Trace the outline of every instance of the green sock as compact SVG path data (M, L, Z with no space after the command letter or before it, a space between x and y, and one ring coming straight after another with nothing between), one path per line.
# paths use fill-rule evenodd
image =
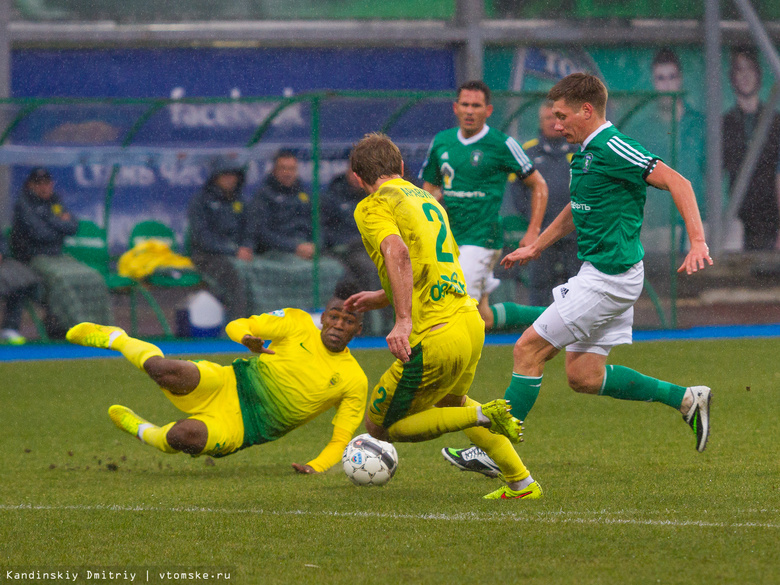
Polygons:
M509 386L505 392L504 398L510 402L512 415L520 420L524 420L534 405L540 391L542 376L536 377L523 376L513 372L511 381Z
M603 385L599 394L623 400L654 402L660 402L678 410L681 406L686 388L667 382L652 378L626 367L607 365Z
M547 307L541 307L521 305L514 303L507 302L505 303L500 303L490 306L494 319L493 329L515 329L529 326L545 311Z

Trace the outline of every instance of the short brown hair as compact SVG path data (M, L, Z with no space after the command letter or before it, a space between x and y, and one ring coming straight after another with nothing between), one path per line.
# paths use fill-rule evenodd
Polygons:
M553 101L564 100L567 105L578 107L585 103L590 103L599 115L605 115L608 92L603 82L594 75L583 73L572 73L561 80L547 93L547 98Z
M403 161L401 153L398 148L387 135L380 133L368 133L353 148L349 158L352 171L367 184L372 186L381 176L403 175Z
M473 81L468 81L460 85L457 90L457 100L459 100L461 94L464 90L473 91L478 91L483 93L485 100L485 104L488 105L491 103L491 90L487 84L480 80L471 80Z

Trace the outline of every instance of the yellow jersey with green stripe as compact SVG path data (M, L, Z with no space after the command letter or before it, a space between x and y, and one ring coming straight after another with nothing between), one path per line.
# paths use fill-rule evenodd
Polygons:
M347 347L340 353L330 352L322 342L319 330L308 313L298 309L289 308L231 322L226 330L232 339L239 342L247 334L272 341L269 347L276 354L260 354L248 359L236 359L233 366L236 376L238 394L245 430L244 447L275 440L333 407L337 409L332 424L353 434L362 421L366 403L368 385L366 376Z
M462 270L458 260L459 251L451 232L447 213L431 194L398 177L383 183L377 191L363 199L356 208L354 216L368 254L377 267L382 286L388 297L392 302L392 292L380 246L383 240L390 235L399 235L409 250L413 274L412 322L413 328L409 343L414 346L432 326L446 322L465 307L475 309L477 303L468 296Z

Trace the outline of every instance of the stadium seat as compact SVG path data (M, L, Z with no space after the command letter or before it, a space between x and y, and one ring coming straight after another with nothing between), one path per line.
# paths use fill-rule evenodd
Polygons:
M108 248L105 229L88 220L80 220L77 233L64 239L63 252L96 270L103 276L110 292L120 294L130 294L131 334L135 336L138 332L137 305L136 295L141 295L153 311L166 337L173 337L172 331L159 305L151 294L139 283L132 279L121 276L111 270L111 258Z

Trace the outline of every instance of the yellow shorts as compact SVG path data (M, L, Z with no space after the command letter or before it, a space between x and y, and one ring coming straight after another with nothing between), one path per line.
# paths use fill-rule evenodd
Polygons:
M372 422L385 428L408 416L432 407L448 394L459 396L465 395L472 383L485 339L485 325L477 310L470 308L459 313L443 327L427 334L421 342L412 348L412 357L406 364L397 359L380 379L369 399L368 417Z
M235 374L232 366L224 366L208 361L193 362L200 370L200 381L196 389L186 395L176 395L165 389L163 391L170 401L180 410L191 415L189 418L205 422L208 430L207 444L202 454L217 456L227 455L242 447L244 440L244 425L237 390Z

